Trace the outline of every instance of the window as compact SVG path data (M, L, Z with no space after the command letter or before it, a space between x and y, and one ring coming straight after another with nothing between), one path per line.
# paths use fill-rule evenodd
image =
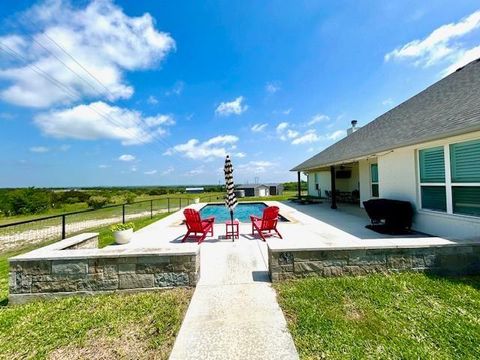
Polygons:
M445 166L444 147L436 147L419 151L420 177L420 188L422 208L432 210L445 212L447 210L446 199Z
M379 195L378 173L378 164L371 164L371 191L372 197L378 197Z
M443 146L419 150L420 189L421 207L426 209L445 212L455 214L459 214L475 216L480 216L480 140L473 140L464 142L451 144Z
M467 142L452 144L450 146L450 161L451 171L452 193L452 207L453 213L463 214L467 215L480 216L480 140L476 140Z

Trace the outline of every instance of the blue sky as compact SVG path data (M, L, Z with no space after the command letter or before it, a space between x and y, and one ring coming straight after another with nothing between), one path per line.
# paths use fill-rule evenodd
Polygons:
M480 56L480 7L476 1L439 1L431 2L405 1L183 1L104 1L23 1L9 2L0 8L0 115L0 187L31 186L58 186L214 184L222 180L222 168L225 154L232 154L236 182L293 180L296 176L289 169L343 137L351 119L357 119L361 126L468 62Z

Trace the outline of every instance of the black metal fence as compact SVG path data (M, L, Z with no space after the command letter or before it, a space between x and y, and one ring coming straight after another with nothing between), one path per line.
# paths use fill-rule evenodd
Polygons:
M116 205L111 205L96 209L90 209L43 217L22 221L0 225L0 252L19 247L28 244L33 244L49 240L51 241L60 240L88 230L95 229L111 225L120 222L124 223L130 221L148 217L152 218L156 215L164 213L168 213L177 211L195 202L197 199L187 198L178 198L160 198ZM197 198L202 202L208 202L217 201L224 198L218 195L208 195Z

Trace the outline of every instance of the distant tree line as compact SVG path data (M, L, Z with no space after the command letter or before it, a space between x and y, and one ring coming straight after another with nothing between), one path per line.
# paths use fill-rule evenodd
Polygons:
M297 188L298 185L296 181L292 182L287 182L283 184L284 186L284 191L295 191L299 190ZM301 189L302 191L307 190L308 186L307 182L302 180L301 183Z
M7 216L37 214L44 212L50 209L58 209L70 204L86 204L86 206L93 208L100 208L109 204L132 203L140 196L159 196L171 194L181 194L185 193L185 186L170 186L168 187L155 187L123 188L119 187L111 188L103 188L73 189L69 190L61 189L20 188L16 189L0 189L0 216ZM205 192L219 192L223 191L222 185L211 185L209 186L204 186Z
M68 205L79 204L93 208L99 208L111 204L131 203L141 196L163 196L171 194L184 194L187 186L161 186L157 187L118 187L108 188L104 187L79 189L50 189L34 188L0 189L0 216L28 215L42 213L50 209L61 209ZM224 185L203 185L204 193L221 192L225 191ZM296 190L297 182L284 183L284 190ZM306 182L302 182L302 188L306 188Z

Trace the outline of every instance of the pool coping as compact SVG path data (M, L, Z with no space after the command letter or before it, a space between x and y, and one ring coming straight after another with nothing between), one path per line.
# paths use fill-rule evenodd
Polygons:
M243 201L237 203L237 206L244 204L262 204L266 206L264 207L273 206L277 206L275 205L270 205L265 202L267 201ZM196 210L200 212L201 212L201 210L210 205L221 206L225 206L225 204L221 202L210 202L206 203L199 203L199 205L204 205L198 209ZM284 219L280 222L285 223L295 222L283 214L281 212L281 207L280 209L279 218ZM249 221L243 222L238 219L234 219L237 220L242 224L248 224L251 222ZM223 220L222 222L217 222L220 224L224 224Z

